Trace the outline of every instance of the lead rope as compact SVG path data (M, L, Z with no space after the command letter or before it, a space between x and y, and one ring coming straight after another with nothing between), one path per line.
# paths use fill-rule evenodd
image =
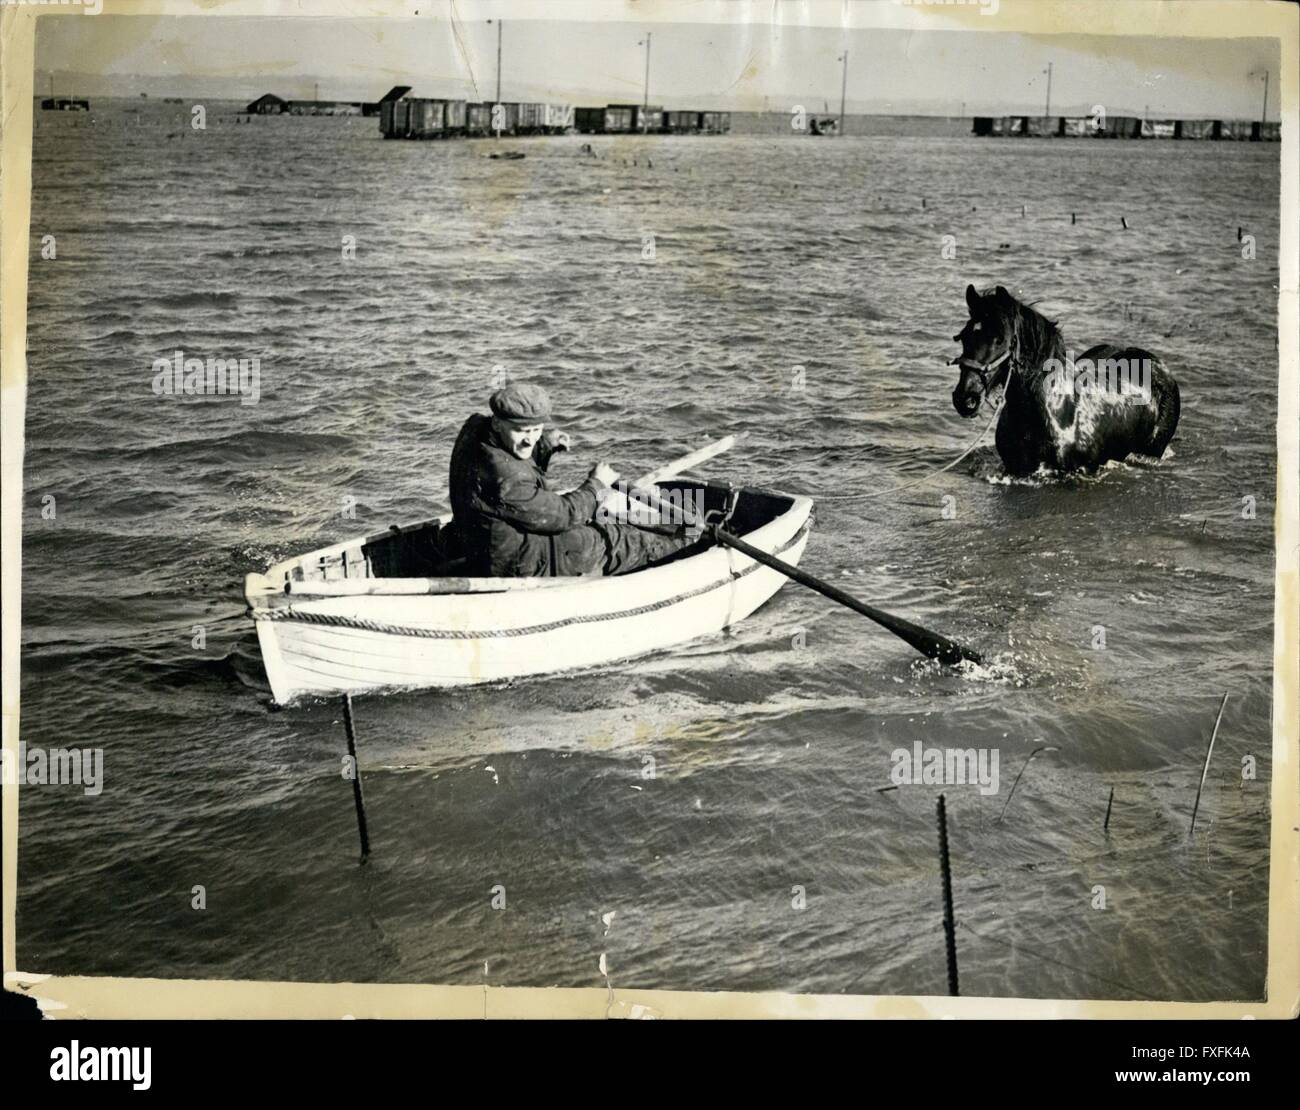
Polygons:
M816 498L820 501L835 501L869 499L890 494L894 494L924 483L950 470L962 461L978 446L998 418L1006 399L1006 387L991 418L976 438L960 455L942 467L919 478L885 490L857 494L825 495Z
M824 495L816 499L823 501L863 500L897 493L922 484L950 470L967 457L981 442L997 420L1004 405L1011 379L1019 365L1019 335L1015 334L1010 346L1001 358L985 367L981 377L982 382L985 374L1006 359L1010 358L1010 368L1002 389L1002 393L992 417L978 435L962 453L942 467L919 478L885 490L859 494Z

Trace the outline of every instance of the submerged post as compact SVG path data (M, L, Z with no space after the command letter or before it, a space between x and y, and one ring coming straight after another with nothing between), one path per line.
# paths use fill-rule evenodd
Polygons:
M1114 789L1115 788L1111 787L1109 795L1107 808L1103 826L1103 832L1108 834L1108 827L1113 803Z
M937 814L944 909L944 924L949 994L953 996L959 996L957 960L955 941L955 926L947 829L945 799L944 795L940 794L937 805Z
M344 694L344 717L348 754L350 762L349 769L353 787L353 792L361 850L361 862L365 862L370 850L369 844L368 829L356 750L355 733L350 694Z

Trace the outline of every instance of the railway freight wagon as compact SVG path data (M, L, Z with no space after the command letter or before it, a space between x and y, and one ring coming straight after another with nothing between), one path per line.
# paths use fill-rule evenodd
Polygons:
M575 107L573 111L574 126L577 131L584 134L604 133L605 127L606 109L598 107Z
M1097 130L1093 117L1063 117L1061 123L1061 129L1058 134L1068 137L1087 137L1095 134Z
M546 105L542 103L522 102L517 105L516 124L516 129L519 134L537 134L543 132L546 126Z
M492 133L496 133L496 115L500 115L500 133L513 135L517 132L519 124L519 113L520 105L516 102L503 102L491 105L494 115L491 126Z
M1140 134L1142 138L1167 139L1182 138L1182 132L1181 121L1144 119L1141 124Z
M448 100L443 102L445 107L445 130L448 135L463 135L467 133L467 102L459 100Z
M660 132L663 125L663 109L658 106L645 107L638 105L608 105L605 110L604 131L612 133Z
M417 139L442 138L446 133L445 116L445 101L419 98L409 100L409 124L406 137Z
M669 110L663 114L663 123L662 128L665 133L694 133L701 130L700 121L701 112Z
M380 127L381 133L385 139L406 138L409 132L411 108L411 102L406 99L382 103L380 117Z
M562 133L575 126L575 108L571 105L564 105L546 104L545 109L545 118L544 125L546 130L551 133Z
M631 132L635 109L631 107L620 107L610 106L604 109L604 119L603 130L608 133L626 133Z
M1208 140L1216 137L1215 120L1183 120L1181 124L1181 138L1193 140Z
M471 136L485 136L491 133L491 111L492 105L488 103L477 103L473 102L466 105L466 133Z
M1128 138L1142 138L1142 120L1137 117L1115 116L1108 116L1105 120L1103 132L1107 137Z

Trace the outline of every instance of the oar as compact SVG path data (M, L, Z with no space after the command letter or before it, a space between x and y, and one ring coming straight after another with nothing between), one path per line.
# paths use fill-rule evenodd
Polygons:
M710 525L709 532L718 543L731 547L752 559L867 617L901 638L922 654L948 664L956 664L963 660L979 663L983 660L978 653L913 623L884 612L857 599L824 581L755 547L715 525Z
M659 482L667 480L728 450L736 443L738 436L732 435L723 438L647 473L634 481L631 486L638 489L647 489Z
M647 508L671 516L681 516L681 522L688 527L695 526L699 523L687 507L677 508L665 505L655 486L730 449L737 442L738 436L730 435L698 449L643 475L627 485L626 491L620 490L622 502L606 502L607 511L620 512L632 515L632 502L636 501ZM637 525L653 530L660 530L650 525ZM676 532L676 525L668 527L670 532Z
M645 474L631 482L629 488L636 490L644 499L653 494L655 484L677 476L681 472L717 456L731 448L745 433L722 438Z

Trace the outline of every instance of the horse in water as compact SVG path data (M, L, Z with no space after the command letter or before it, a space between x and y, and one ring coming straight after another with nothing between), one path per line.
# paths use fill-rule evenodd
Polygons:
M1064 472L1083 470L1091 472L1108 462L1137 454L1159 459L1174 435L1180 412L1179 385L1156 357L1143 349L1102 344L1092 347L1077 358L1068 350L1056 324L1011 296L1002 285L981 295L970 285L965 292L971 318L954 339L962 344L962 355L951 362L962 369L952 396L955 409L964 417L973 417L989 392L1003 385L1004 401L996 431L996 447L1006 469L1015 476L1028 476L1042 466Z

